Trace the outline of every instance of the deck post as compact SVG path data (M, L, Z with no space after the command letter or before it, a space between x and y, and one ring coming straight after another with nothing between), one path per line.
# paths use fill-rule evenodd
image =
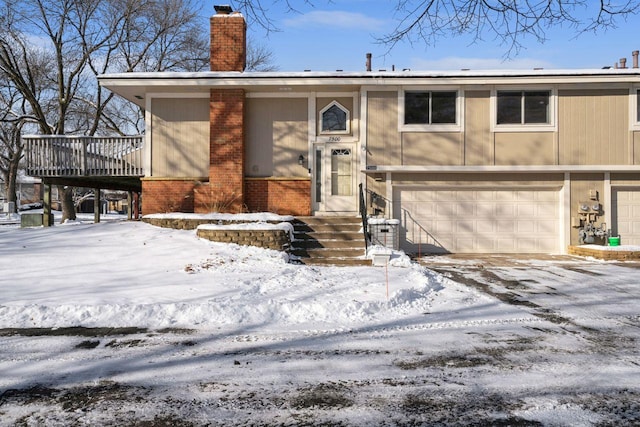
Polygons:
M133 204L134 200L133 192L128 190L127 195L127 220L131 221L133 218L133 212L134 208Z
M100 193L100 189L95 187L94 192L94 223L100 223L100 214L101 206Z
M48 181L44 181L43 184L43 226L48 227L53 225L52 206L52 186Z
M140 208L139 201L140 193L138 192L134 192L133 195L133 213L135 221L140 219Z

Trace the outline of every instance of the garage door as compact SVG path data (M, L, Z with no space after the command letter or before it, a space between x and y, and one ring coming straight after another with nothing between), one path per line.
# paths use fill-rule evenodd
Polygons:
M612 192L612 231L613 235L621 235L621 244L640 245L640 187L633 189L614 189Z
M400 236L403 248L407 252L418 252L489 253L559 253L559 193L557 189L533 189L489 190L459 189L454 190L396 189L394 216L402 221Z

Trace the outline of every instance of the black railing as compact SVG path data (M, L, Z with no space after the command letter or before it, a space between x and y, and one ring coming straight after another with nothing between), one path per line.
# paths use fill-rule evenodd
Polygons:
M400 221L400 225L399 229L401 240L403 240L405 245L405 250L419 258L426 253L450 253L417 219L416 220L408 210L400 207L395 214ZM369 203L365 207L365 216L368 208L374 217L383 217L389 219L394 217L392 201L385 197L371 190L365 190L360 203Z
M368 230L367 215L367 208L365 200L364 192L362 183L359 183L359 211L362 221L363 232L365 243L365 249L367 249L369 245L369 239L370 239Z

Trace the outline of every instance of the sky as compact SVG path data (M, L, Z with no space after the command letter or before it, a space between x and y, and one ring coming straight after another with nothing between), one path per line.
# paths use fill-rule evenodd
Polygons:
M378 43L377 39L392 31L397 24L398 14L393 10L397 2L388 0L314 0L312 6L301 0L291 1L297 12L287 12L281 0L262 0L278 30L268 33L257 25L249 25L248 35L273 52L274 60L280 71L336 71L364 71L367 52L373 53L373 70L387 69L437 70L478 69L527 69L536 68L557 69L598 68L612 66L622 58L627 58L627 65L631 66L631 52L640 49L638 33L640 26L640 15L632 15L616 21L616 28L578 35L575 30L567 26L554 28L546 33L548 41L542 44L535 40L525 40L524 47L517 55L505 59L509 48L485 33L483 41L474 41L468 37L441 37L433 47L421 43L402 42L392 48ZM207 17L213 14L213 5L229 3L219 0L203 1L202 16Z

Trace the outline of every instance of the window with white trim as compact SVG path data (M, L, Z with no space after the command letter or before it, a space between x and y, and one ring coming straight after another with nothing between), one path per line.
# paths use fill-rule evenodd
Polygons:
M552 123L551 118L551 91L539 90L513 91L511 90L498 90L496 96L496 121L497 125L548 125Z
M457 125L457 91L404 91L404 119L403 123L406 125Z
M350 130L350 115L349 110L336 101L333 101L320 111L320 134L347 134Z

